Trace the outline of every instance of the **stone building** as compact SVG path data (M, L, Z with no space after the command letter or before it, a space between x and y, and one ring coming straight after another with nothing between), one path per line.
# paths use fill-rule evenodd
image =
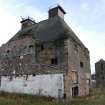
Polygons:
M99 60L99 61L95 63L95 67L96 75L96 87L103 88L105 87L105 61L102 59Z
M27 19L23 19L21 22L21 29L5 44L0 47L0 76L1 74L0 90L11 92L26 93L31 94L35 94L47 96L51 96L57 98L70 98L74 96L85 96L89 94L90 82L90 61L89 52L88 50L71 29L64 20L64 14L67 14L66 13L62 7L58 5L59 6L49 9L48 14L48 19L41 21L37 23L28 17Z

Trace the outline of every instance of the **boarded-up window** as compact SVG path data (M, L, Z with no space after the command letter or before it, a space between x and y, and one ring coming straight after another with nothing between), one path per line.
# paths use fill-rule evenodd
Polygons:
M76 71L72 71L72 82L74 83L78 83L78 73Z

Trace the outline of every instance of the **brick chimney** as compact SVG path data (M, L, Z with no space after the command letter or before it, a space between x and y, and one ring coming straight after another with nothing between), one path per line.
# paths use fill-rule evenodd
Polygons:
M64 19L64 16L66 13L63 8L59 5L56 6L56 7L49 9L49 18L54 18L52 17L58 16Z
M35 25L35 22L32 18L28 17L26 18L22 18L22 21L20 22L21 24L21 29L23 29L33 25L34 23Z

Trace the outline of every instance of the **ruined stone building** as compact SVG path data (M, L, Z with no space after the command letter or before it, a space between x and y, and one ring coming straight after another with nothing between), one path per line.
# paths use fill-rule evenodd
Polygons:
M105 87L105 61L102 59L99 60L99 61L95 63L95 67L96 75L96 87L103 88Z
M41 95L54 97L57 98L70 98L74 96L85 96L89 94L90 80L90 61L89 52L88 50L71 29L64 20L64 16L66 13L62 7L58 5L59 6L49 9L48 14L48 19L41 21L38 23L29 18L21 20L21 28L7 43L3 44L0 48L0 76L1 74L0 83L0 90L11 92L24 93Z

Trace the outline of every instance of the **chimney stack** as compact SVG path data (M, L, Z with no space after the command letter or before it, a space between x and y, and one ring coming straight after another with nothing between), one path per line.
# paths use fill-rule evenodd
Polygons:
M54 18L52 17L58 16L62 18L63 20L64 18L64 16L66 13L63 8L59 5L56 6L56 7L49 9L49 18Z
M36 23L35 22L35 21L28 16L28 18L22 18L21 25L21 29L23 29L28 27Z

